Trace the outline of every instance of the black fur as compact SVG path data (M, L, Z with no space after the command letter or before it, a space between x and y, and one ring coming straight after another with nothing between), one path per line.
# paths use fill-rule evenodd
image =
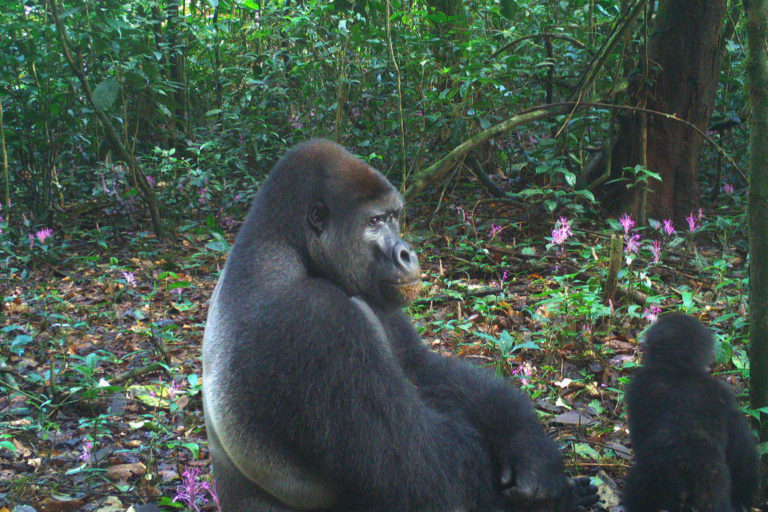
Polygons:
M430 351L400 308L415 296L420 272L416 255L400 237L397 217L404 203L384 177L334 143L317 139L288 151L263 184L234 245L212 298L203 346L205 414L219 495L225 511L364 510L398 511L513 510L534 509L556 511L592 505L596 490L584 478L567 483L558 448L545 434L527 398L505 382L458 359L442 357Z
M644 345L644 367L638 370L627 390L626 399L631 439L635 458L626 483L624 506L627 512L681 511L686 510L724 512L747 511L753 502L758 486L758 460L755 441L743 416L739 413L732 393L708 373L708 366L712 363L713 335L695 318L681 314L666 314L646 331Z

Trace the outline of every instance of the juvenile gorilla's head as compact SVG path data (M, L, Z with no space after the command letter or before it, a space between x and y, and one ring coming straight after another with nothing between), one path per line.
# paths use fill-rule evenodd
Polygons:
M707 370L713 359L714 340L711 332L694 317L679 313L669 313L662 316L645 332L643 346L645 365L659 365L688 368L699 370Z
M404 205L402 197L383 175L335 144L328 141L311 141L304 150L305 158L311 162L312 171L304 184L294 184L307 187L304 204L306 209L304 233L309 256L309 272L333 282L351 296L358 296L375 305L386 309L403 306L415 298L419 290L420 267L415 252L400 237L399 219Z

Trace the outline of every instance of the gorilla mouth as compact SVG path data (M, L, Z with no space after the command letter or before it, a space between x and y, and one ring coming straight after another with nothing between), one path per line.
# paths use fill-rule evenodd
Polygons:
M413 279L415 280L401 281L384 281L385 284L392 289L398 297L394 298L394 302L405 303L410 303L418 297L420 289L420 279Z
M389 285L394 287L398 287L415 286L419 284L420 280L421 279L412 279L414 280L402 281L385 281L385 283Z

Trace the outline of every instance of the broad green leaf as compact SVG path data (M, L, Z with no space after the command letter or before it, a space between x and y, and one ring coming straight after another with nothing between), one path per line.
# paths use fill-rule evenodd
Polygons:
M121 85L115 77L109 77L100 83L95 89L93 93L93 101L96 107L102 110L110 108L116 99Z

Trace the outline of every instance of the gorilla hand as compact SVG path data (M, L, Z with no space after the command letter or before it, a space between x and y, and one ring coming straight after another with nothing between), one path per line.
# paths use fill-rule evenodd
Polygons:
M534 434L530 432L516 436L515 440L506 444L500 454L500 473L499 478L503 496L506 500L519 506L522 502L528 504L532 507L539 503L553 502L561 499L567 492L568 482L563 472L562 457L556 445L540 430Z
M585 512L590 509L599 501L598 488L592 484L589 477L572 478L568 482L568 487L566 491L566 497L567 501L564 508L566 511L581 512Z

